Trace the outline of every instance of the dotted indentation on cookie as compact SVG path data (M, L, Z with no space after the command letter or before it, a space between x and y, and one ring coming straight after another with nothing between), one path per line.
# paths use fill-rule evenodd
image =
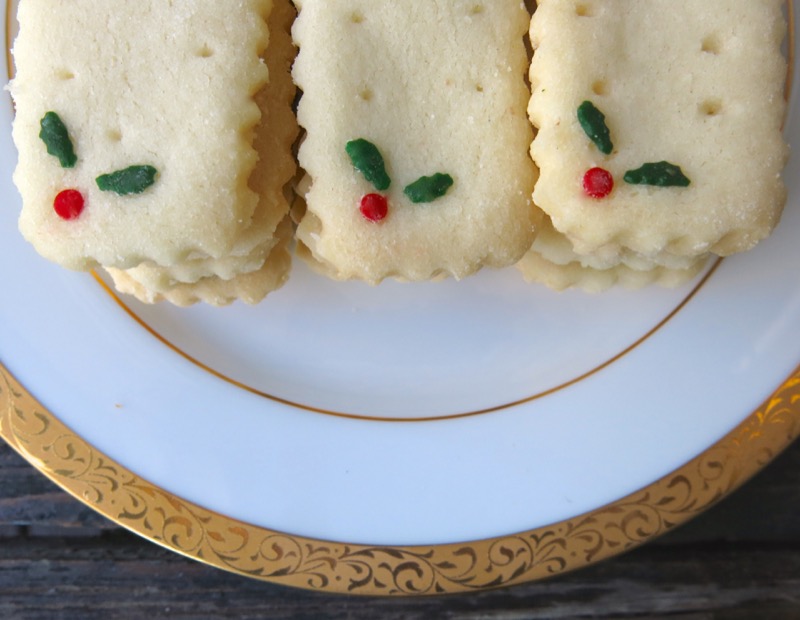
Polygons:
M197 52L197 56L201 58L211 58L214 54L213 50L207 45L203 45Z
M350 15L350 21L354 24L360 24L364 22L365 21L365 17L361 12L355 11Z
M723 105L721 100L717 99L710 99L703 101L700 105L700 110L701 114L711 117L719 115L722 111Z
M360 91L359 96L360 99L365 102L370 102L374 98L374 94L372 90L368 88L365 88Z
M715 35L709 35L704 38L701 43L701 50L705 53L716 55L721 52L722 45L720 39Z
M481 15L484 11L484 6L481 4L476 4L471 7L469 14L472 16Z
M57 78L64 81L68 81L76 78L74 71L64 68L63 68L58 70L56 74Z
M600 96L606 95L608 91L608 86L606 81L602 80L597 80L592 83L591 89L594 94Z
M589 3L581 2L576 5L575 10L576 15L580 17L592 17L594 14L593 8Z
M113 142L122 142L122 134L120 130L116 129L109 129L106 131L106 135L109 140Z

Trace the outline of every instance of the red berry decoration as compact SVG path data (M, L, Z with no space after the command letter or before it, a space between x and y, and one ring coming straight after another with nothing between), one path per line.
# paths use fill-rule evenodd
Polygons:
M614 179L610 172L598 167L589 170L585 175L583 181L584 192L589 196L596 199L602 199L607 197L613 191L614 185Z
M83 196L79 191L73 189L69 189L61 192L57 195L54 201L54 209L58 216L65 220L69 221L77 219L84 210L85 200Z
M385 196L378 194L368 194L362 198L360 208L362 215L368 220L372 222L379 222L386 218L388 214L388 202Z

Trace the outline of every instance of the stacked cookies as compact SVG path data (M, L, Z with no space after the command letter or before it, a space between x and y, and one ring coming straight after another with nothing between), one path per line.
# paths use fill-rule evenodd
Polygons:
M748 250L771 233L778 221L787 195L781 177L788 150L783 138L785 58L780 51L786 28L782 0L559 0L478 2L463 0L244 0L231 4L208 0L118 2L113 0L26 0L19 5L20 34L13 49L18 72L10 87L18 109L13 134L20 153L15 179L24 200L19 229L42 255L70 269L106 268L118 289L149 303L166 300L176 304L257 302L287 281L293 238L297 254L330 278L378 283L387 278L411 281L467 276L482 268L518 265L526 279L559 289L575 286L594 292L613 286L676 285L699 274L709 258ZM295 164L298 122L304 132ZM295 113L295 83L303 91ZM294 196L284 190L296 178Z
M288 1L263 0L245 0L231 6L211 0L174 4L148 0L132 3L99 0L52 3L44 0L27 0L19 6L20 33L13 48L17 74L10 87L18 110L13 133L20 154L15 180L24 200L19 229L42 255L70 269L108 268L120 288L150 302L164 298L183 306L200 300L223 306L237 298L254 304L285 281L290 263L287 247L291 234L284 185L293 177L295 166L290 150L297 130L291 106L294 90L288 70L294 53L288 31L295 11ZM270 42L267 18L275 32Z
M531 151L540 173L533 200L547 214L544 228L520 266L526 278L558 288L576 285L596 291L618 282L637 287L652 282L675 284L695 275L710 254L724 256L749 249L771 233L779 218L787 194L780 176L788 153L780 131L785 113L784 86L786 63L780 48L786 32L781 0L649 0L632 3L626 0L540 0L532 21L531 36L534 54L530 72L533 92L529 112L538 133Z

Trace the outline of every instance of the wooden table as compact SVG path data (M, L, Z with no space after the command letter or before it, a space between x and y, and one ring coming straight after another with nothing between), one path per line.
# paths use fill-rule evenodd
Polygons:
M590 618L666 618L682 620L773 618L784 620L800 618L800 442L793 446L744 488L701 517L665 537L624 556L554 580L476 594L414 599L370 599L318 594L247 580L177 556L118 528L59 490L0 441L0 616L3 620L79 618L83 620L126 618L271 618L412 619L433 618L466 619Z

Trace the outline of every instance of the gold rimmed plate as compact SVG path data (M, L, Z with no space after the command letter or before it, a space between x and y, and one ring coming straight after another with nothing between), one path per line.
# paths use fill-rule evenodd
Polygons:
M288 286L254 308L235 306L229 309L149 307L116 297L89 275L68 273L39 259L15 231L19 200L9 178L16 158L10 139L11 104L6 100L0 109L6 129L0 137L1 191L9 208L0 211L0 435L44 473L88 505L148 539L215 566L257 578L311 589L364 594L427 594L475 590L538 579L590 564L651 539L709 507L755 473L800 433L800 290L794 271L800 249L793 240L800 226L800 185L789 169L790 198L784 220L775 235L751 253L725 260L679 290L613 291L587 302L583 293L554 294L525 284L514 270L483 273L462 283L369 286L328 282L298 265ZM790 113L786 129L790 142L800 143L800 118Z

